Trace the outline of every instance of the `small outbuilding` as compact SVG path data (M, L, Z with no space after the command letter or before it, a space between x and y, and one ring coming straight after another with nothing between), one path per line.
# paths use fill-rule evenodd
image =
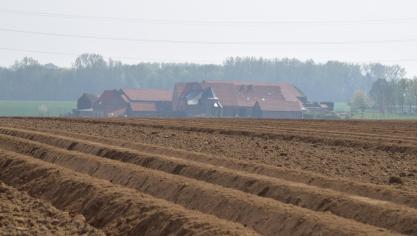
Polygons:
M81 95L81 96L77 101L77 108L73 110L73 114L78 117L94 117L95 115L95 113L93 111L93 107L97 101L98 99L98 97L94 94L85 93Z
M98 117L167 117L171 115L172 109L172 92L167 90L151 89L121 89L117 90L107 90L103 92L95 104L93 109Z
M81 110L82 109L92 109L94 104L95 104L99 97L94 94L84 93L77 101L77 109Z

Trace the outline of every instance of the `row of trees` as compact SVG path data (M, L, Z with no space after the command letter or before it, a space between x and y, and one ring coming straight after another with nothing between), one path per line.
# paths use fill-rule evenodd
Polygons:
M380 112L413 112L413 114L416 110L417 104L417 78L412 79L406 79L392 80L380 79L375 81L369 93L371 97L375 102L375 107L377 107Z
M369 97L362 91L357 91L354 95L351 104L354 111L363 111L369 108L373 108L382 113L417 113L417 78L412 79L397 79L395 80L379 79L374 82L369 92Z
M300 88L311 100L318 101L328 100L333 101L349 101L356 90L369 91L378 78L385 78L389 81L396 81L404 77L405 73L404 69L398 66L388 66L377 64L358 65L332 61L322 64L310 60L305 62L293 59L233 58L226 59L222 65L205 65L182 63L141 63L133 65L122 64L120 61L106 60L101 56L96 54L83 54L77 58L71 68L61 68L51 64L42 65L32 58L26 58L16 62L12 67L0 68L0 99L13 100L75 100L82 92L99 93L105 89L134 87L155 88L172 88L176 82L211 80L239 80L269 82L289 82Z

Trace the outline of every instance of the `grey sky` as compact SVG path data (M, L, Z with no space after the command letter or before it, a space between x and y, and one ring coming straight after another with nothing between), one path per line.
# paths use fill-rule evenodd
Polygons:
M24 56L31 56L43 63L51 62L63 66L70 66L76 57L70 54L79 54L85 52L94 52L129 63L144 61L166 61L210 63L220 63L229 56L295 57L303 60L310 59L321 62L336 60L351 62L381 62L387 64L400 64L406 68L409 76L417 75L417 3L413 0L294 0L288 1L210 0L178 0L174 1L164 0L135 1L75 0L68 1L46 0L1 0L0 11L0 65L7 65ZM28 31L86 36L184 41L211 42L277 42L274 44L205 44L127 41L96 39L29 34L6 31L10 29ZM88 16L102 16L110 18L55 17L12 13L3 10L11 10L55 13ZM5 49L31 50L47 52L63 52L71 55L56 55L33 52L10 51ZM127 18L136 18L159 21L142 21ZM410 42L391 42L391 40L410 40ZM343 44L326 44L329 42L343 42ZM357 43L366 41L379 43ZM247 23L235 23L243 20ZM287 42L299 42L293 44Z

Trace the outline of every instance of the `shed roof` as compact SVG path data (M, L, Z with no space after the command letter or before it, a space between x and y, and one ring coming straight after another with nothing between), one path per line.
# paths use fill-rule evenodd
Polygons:
M302 108L299 102L295 101L262 101L258 103L262 111L281 111L290 112L301 111Z
M121 89L120 91L131 101L172 101L172 92L168 90L152 89Z
M157 107L155 102L132 102L131 101L130 106L131 111L136 112L153 112L157 111Z

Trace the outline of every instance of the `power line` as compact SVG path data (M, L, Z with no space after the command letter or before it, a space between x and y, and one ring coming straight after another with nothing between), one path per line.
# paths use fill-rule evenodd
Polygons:
M195 20L185 20L163 19L155 19L141 18L125 17L103 16L92 16L60 13L44 12L27 11L7 9L0 9L0 12L9 14L26 15L44 17L71 19L91 20L122 21L131 21L143 23L160 24L200 24L211 25L209 24L217 25L221 24L230 25L257 25L262 24L266 25L283 24L376 24L397 23L401 23L413 21L417 21L417 17L399 18L390 18L368 19L333 20L277 20L243 21L229 21L221 20L223 21Z
M205 41L183 40L156 39L140 38L132 38L116 37L100 36L86 35L76 34L56 33L36 31L20 30L16 29L4 28L0 28L0 31L7 32L27 34L60 37L75 38L92 39L99 40L122 41L136 42L147 43L156 43L179 44L186 44L209 45L344 45L367 44L386 44L409 43L413 43L417 42L417 38L401 39L372 40L364 41L366 40L358 41L291 41Z

